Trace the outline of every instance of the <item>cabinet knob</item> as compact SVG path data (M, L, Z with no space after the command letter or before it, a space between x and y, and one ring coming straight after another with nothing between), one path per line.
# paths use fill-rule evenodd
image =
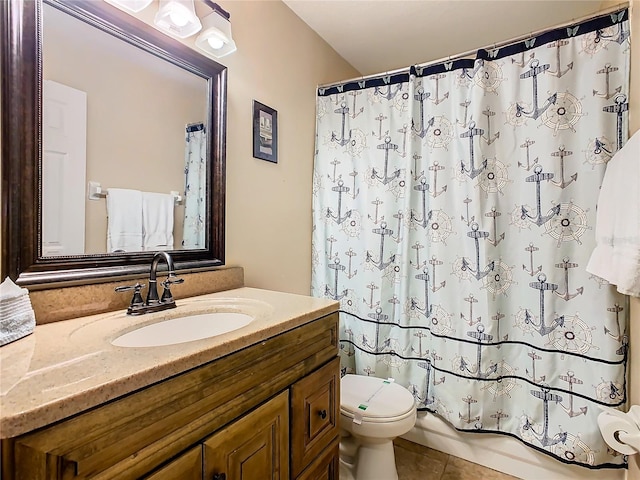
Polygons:
M224 473L215 473L212 478L212 480L226 480L226 474Z
M318 413L320 417L320 418L324 420L327 416L327 411L325 410L320 410Z

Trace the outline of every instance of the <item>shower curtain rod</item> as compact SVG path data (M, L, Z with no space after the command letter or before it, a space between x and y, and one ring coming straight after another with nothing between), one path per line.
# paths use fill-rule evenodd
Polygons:
M414 65L417 67L426 67L448 61L461 59L475 54L478 50L483 49L485 50L499 48L528 39L559 28L563 28L593 18L608 14L629 6L629 2L625 1L616 5L582 17L550 27L545 28L534 31L527 34L512 38L508 40L488 45L461 53ZM345 80L320 85L316 88L328 88L348 83L376 78L385 75L394 75L408 73L411 67L405 67L397 69L353 78Z

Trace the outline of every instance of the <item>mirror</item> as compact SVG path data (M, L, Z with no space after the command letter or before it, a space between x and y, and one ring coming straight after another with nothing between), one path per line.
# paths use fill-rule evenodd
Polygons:
M103 281L147 272L154 250L170 249L178 269L183 270L224 264L224 195L226 68L104 2L81 2L70 0L7 1L2 2L2 22L9 41L3 42L2 63L3 88L2 95L2 276L9 275L19 284L40 287ZM153 243L141 248L123 248L107 240L107 223L117 215L107 216L106 192L109 187L161 194L163 202L172 190L181 196L174 204L173 243L158 249ZM186 138L199 133L205 174L201 180L203 210L198 214L203 234L197 242L189 241L189 231L183 246L183 219L189 198L184 199ZM84 177L77 172L83 168L64 166L72 155L61 149L55 135L56 127L74 124L57 108L59 91L85 98L85 126L70 130L85 131L86 160L74 165L84 166ZM70 249L59 248L58 237L74 229L82 240ZM75 185L76 199L66 206L58 199L69 196ZM77 224L68 227L62 215L73 208L74 213L65 215ZM82 73L70 64L89 66ZM136 79L118 85L117 80ZM109 58L98 57L102 49ZM68 37L69 31L80 38Z
M42 256L102 254L116 250L137 251L154 248L162 241L162 247L170 249L197 248L191 237L184 240L185 198L172 202L170 191L184 197L185 183L185 130L189 129L188 137L197 142L206 130L207 98L207 83L206 79L115 37L45 3L42 12L42 110ZM131 205L111 199L111 212L107 210L106 191L109 187L155 193L149 197L158 201L149 208L158 210L147 217L160 221L163 225L150 225L146 230L159 229L158 239L147 236L146 246L138 234L131 239L107 238L107 225L111 222L110 235L121 221L130 229L142 223L140 212L131 211ZM206 205L195 198L195 192L190 191L189 210L201 210L199 217L205 217ZM193 179L206 174L206 168L191 171ZM89 181L94 192L101 188L100 194L86 195ZM201 148L189 149L191 156L200 156ZM193 233L187 224L187 238Z

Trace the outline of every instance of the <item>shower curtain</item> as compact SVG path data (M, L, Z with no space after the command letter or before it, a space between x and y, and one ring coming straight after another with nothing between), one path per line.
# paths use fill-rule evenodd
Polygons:
M206 212L205 208L206 188L206 142L205 127L203 123L197 123L186 126L185 167L185 212L182 247L190 249L205 249L205 218Z
M318 90L316 148L313 184L313 294L341 301L340 340L342 371L393 379L412 391L419 409L435 413L460 431L506 434L561 461L596 468L622 468L627 460L606 447L595 422L601 405L615 407L624 405L627 348L625 300L607 282L584 271L593 247L597 196L607 162L627 137L629 51L627 10L623 10L502 47L478 51L476 57L410 69L408 74L386 75Z

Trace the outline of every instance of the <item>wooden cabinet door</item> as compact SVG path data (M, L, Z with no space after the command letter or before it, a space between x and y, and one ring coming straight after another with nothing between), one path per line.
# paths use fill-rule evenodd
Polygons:
M180 456L154 473L144 478L144 480L202 480L202 446L198 445Z
M287 480L289 475L288 456L289 452L288 431L289 427L288 406L288 391L284 391L274 398L212 436L204 442L204 478L208 480Z
M313 460L320 456L325 448L339 436L339 404L340 368L339 359L336 358L311 374L295 383L291 388L291 466L292 477L296 478Z

